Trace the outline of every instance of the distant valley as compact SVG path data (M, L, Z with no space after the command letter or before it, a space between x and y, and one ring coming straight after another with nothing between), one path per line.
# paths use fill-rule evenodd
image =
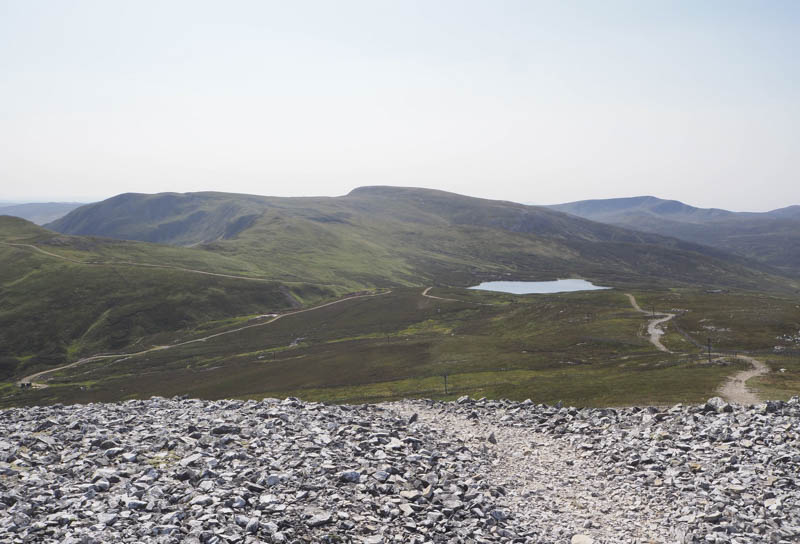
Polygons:
M4 215L18 217L28 220L38 225L42 225L57 220L73 210L85 205L81 203L65 202L51 202L47 203L24 203L20 204L6 203L0 203L0 216Z

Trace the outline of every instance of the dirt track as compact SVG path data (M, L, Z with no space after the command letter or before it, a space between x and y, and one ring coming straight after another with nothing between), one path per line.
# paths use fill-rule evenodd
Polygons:
M758 404L762 400L746 386L746 382L751 378L767 374L771 371L768 366L761 361L745 355L738 355L738 357L747 361L752 365L752 369L739 372L729 377L718 389L718 393L729 402L744 405ZM675 314L658 313L654 315L664 316L650 321L647 328L650 338L650 342L661 351L673 353L660 343L660 338L664 333L659 325L675 317ZM635 310L647 314L651 313L641 308L632 294L626 294Z
M651 320L648 324L647 330L650 342L660 351L668 353L673 353L661 343L660 338L665 332L658 326L674 318L676 314L664 313L653 313L661 317ZM651 314L639 306L634 296L626 293L627 298L628 297L633 308L638 311L647 314Z
M719 394L729 402L744 405L758 404L762 401L758 396L747 388L746 382L751 378L764 375L770 372L770 368L763 362L748 356L742 355L738 355L738 357L747 361L754 367L752 369L739 372L728 378L728 380L719 387Z

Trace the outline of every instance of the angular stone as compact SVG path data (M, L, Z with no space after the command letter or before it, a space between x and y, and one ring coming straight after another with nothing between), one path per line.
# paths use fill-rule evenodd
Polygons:
M305 522L310 527L316 527L324 525L330 523L332 519L332 515L326 512L324 513L320 513L313 516Z
M340 481L351 483L359 483L361 476L360 472L354 471L345 471L340 473L339 477Z
M213 428L211 433L215 435L236 434L241 434L241 427L233 425L224 424Z
M195 497L190 501L190 505L196 505L205 506L209 505L213 503L213 498L209 495L204 494Z

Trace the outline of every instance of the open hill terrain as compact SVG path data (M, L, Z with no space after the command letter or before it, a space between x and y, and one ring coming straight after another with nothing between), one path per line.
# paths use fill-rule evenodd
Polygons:
M75 210L51 227L82 234L61 234L15 218L0 218L0 361L6 385L0 384L0 405L91 401L186 393L207 398L296 395L309 399L359 402L417 396L449 398L459 394L570 402L581 406L701 400L710 396L725 378L750 367L746 360L725 356L703 365L699 353L708 318L715 328L735 330L713 340L722 349L772 350L778 337L792 338L800 326L796 313L798 284L768 266L705 246L594 222L543 208L472 198L430 190L368 187L339 198L277 198L210 193L121 196ZM463 290L485 279L546 279L580 276L617 289L576 294L519 296ZM648 311L655 306L674 315L658 349L647 339L648 316L632 308L626 292L633 293ZM782 396L790 395L800 371L793 361L767 361L787 371L778 387ZM47 388L18 390L12 380L33 376ZM714 297L723 297L728 313L717 311ZM739 327L749 319L758 320L758 328Z
M568 294L519 296L458 289L396 288L298 311L290 310L276 316L207 323L160 336L158 343L147 337L133 347L57 370L34 380L49 385L44 389L0 391L0 405L103 401L162 395L188 394L203 398L295 396L311 400L346 402L371 402L409 397L455 398L463 394L494 398L535 399L554 403L560 400L582 406L598 406L701 401L714 393L727 377L750 367L747 361L732 354L743 349L760 359L784 369L782 389L770 395L787 398L798 391L789 384L800 376L794 332L800 329L799 300L755 293L708 294L690 290L636 293L645 307L673 311L681 315L663 326L667 332L661 339L668 351L658 351L648 339L646 329L651 317L633 309L625 293L615 290ZM705 358L705 338L712 336L715 354L712 362ZM772 349L778 342L786 351L779 354ZM147 350L153 344L167 347ZM748 329L747 322L760 324Z
M675 200L665 200L650 196L639 197L581 201L551 206L549 208L596 221L641 231L672 236L688 241L718 247L781 269L796 276L800 274L800 206L791 206L763 213L735 212L719 209L705 209L693 207Z
M36 224L41 225L54 221L62 217L71 211L83 205L82 203L51 202L47 203L0 204L0 216L4 215L18 217L28 220Z

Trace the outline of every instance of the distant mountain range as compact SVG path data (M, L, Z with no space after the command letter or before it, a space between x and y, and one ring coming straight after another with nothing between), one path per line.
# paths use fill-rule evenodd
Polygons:
M735 212L713 208L698 208L673 200L665 200L650 196L580 201L550 206L549 208L591 220L641 231L676 237L688 241L723 249L777 267L794 274L800 274L800 206L794 205L763 213L749 212Z
M4 215L23 218L38 225L42 225L56 220L77 208L84 205L83 203L63 202L35 203L12 204L10 203L0 202L0 216Z
M71 235L89 235L193 247L235 259L277 281L298 281L355 288L367 286L440 284L451 285L472 285L480 280L505 277L546 279L581 276L608 283L722 285L758 288L773 271L758 264L717 249L657 234L645 233L591 221L543 207L474 198L435 190L378 186L360 188L343 197L284 198L209 192L197 193L125 194L82 207L45 226L53 230Z

